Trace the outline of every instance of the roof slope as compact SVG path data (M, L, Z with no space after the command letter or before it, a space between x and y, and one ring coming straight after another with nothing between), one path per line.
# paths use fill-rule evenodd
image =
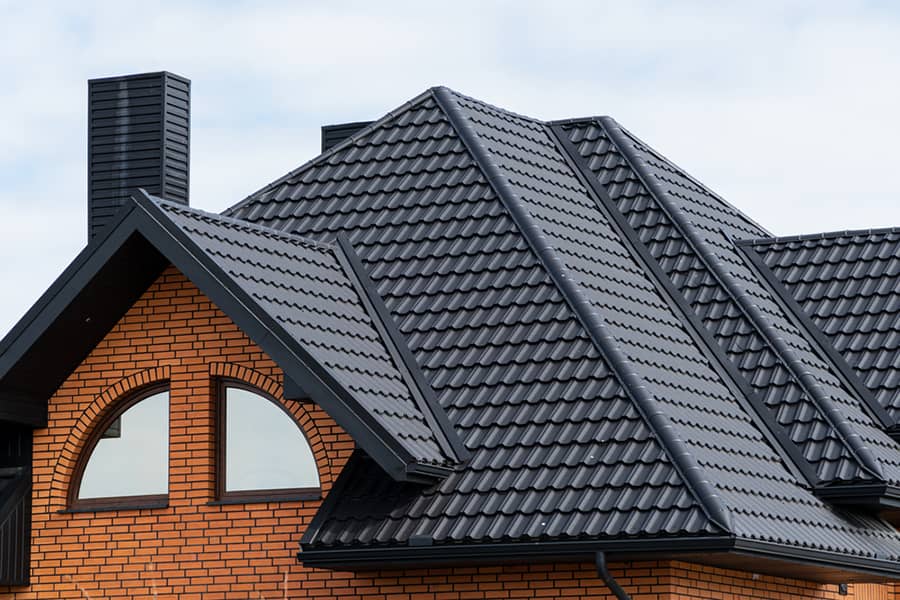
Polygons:
M144 195L127 203L115 224L81 254L66 273L62 289L50 289L47 300L38 302L39 311L22 321L2 344L0 388L9 385L8 379L22 364L34 360L46 362L46 357L36 356L23 341L60 334L59 329L73 326L69 315L81 294L90 296L94 287L111 296L123 269L140 270L143 264L159 265L169 261L182 271L279 364L285 373L328 412L396 479L444 476L460 459L446 433L452 429L438 426L447 419L438 406L430 404L407 367L397 356L393 341L380 333L377 315L367 308L361 284L342 250L241 221L188 208ZM161 254L166 261L126 260L115 270L116 258L132 240L141 240L143 254ZM81 339L77 331L67 331L71 339Z
M367 312L358 289L351 278L356 277L336 247L317 244L291 235L155 199L156 206L256 303L258 307L334 376L393 439L398 440L413 460L438 465L450 465L457 461L439 432L432 429L426 414L432 407L418 405L410 382L400 370L406 365L396 363L388 347L391 343L381 336L376 326L377 317ZM437 409L431 419L445 418Z
M698 278L686 278L682 284L683 293L738 367L748 367L749 383L759 382L766 389L780 385L782 401L790 404L799 393L809 404L798 404L791 418L800 423L809 422L800 432L791 429L791 437L802 444L804 439L827 439L833 442L804 448L804 456L817 465L820 482L828 483L861 479L885 480L893 484L900 482L900 448L867 413L864 400L839 375L838 369L818 349L742 252L734 240L765 235L764 231L670 162L609 119L604 124L621 152L631 155L631 166L649 187L655 202L678 222L682 234L692 241L696 250L678 265L684 265L700 256L708 273L717 280L714 290L693 289ZM772 350L770 355L746 356L744 348L757 349L761 344ZM720 297L733 298L738 309L717 304ZM760 334L760 338L748 337L751 325ZM814 406L822 420L808 418ZM722 297L716 289L727 292ZM733 319L739 311L743 316Z
M754 395L770 410L775 421L786 430L791 440L799 445L804 459L816 469L813 484L837 480L850 481L878 477L878 466L842 424L844 419L831 410L831 397L818 393L819 380L810 386L770 333L774 320L781 329L777 332L800 346L803 342L795 331L786 332L787 323L777 305L750 270L730 240L733 236L763 235L761 229L609 120L590 120L566 124L564 130L581 155L592 163L592 173L608 190L611 201L626 219L721 349L733 363ZM633 162L643 167L644 181L624 155L630 147L634 153ZM611 136L618 134L616 144Z
M432 489L398 491L397 503L384 502L386 483L369 468L367 479L342 473L349 484L330 497L338 501L357 502L367 510L336 509L342 516L306 534L310 546L404 543L413 536L428 536L437 541L533 539L563 537L713 533L716 529L598 350L430 92L356 138L263 192L255 201L233 211L236 216L325 240L346 231L447 413L473 455L467 467Z
M410 347L474 458L466 468L430 490L400 489L354 462L304 539L304 550L425 540L432 543L600 539L727 532L740 538L868 557L900 557L900 539L892 528L876 519L839 512L812 495L741 395L742 388L709 356L701 335L689 326L670 290L648 273L640 251L633 247L554 139L551 127L439 88L427 92L324 155L270 185L229 211L234 216L327 241L340 232L349 235ZM828 475L856 480L879 468L854 437L830 422L835 414L810 401L796 418L808 425L797 440L822 442L808 455L828 465Z
M827 336L828 342L836 348L895 423L900 422L900 232L896 229L849 231L814 235L753 240L751 246L819 330Z

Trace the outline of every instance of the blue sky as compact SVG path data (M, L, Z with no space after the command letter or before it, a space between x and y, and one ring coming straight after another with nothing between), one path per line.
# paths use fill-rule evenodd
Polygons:
M192 78L192 206L219 211L317 154L321 124L377 118L432 85L444 84L469 95L543 119L608 113L776 234L900 225L900 192L894 182L900 155L900 12L889 2L601 2L289 2L128 2L29 3L0 0L0 57L0 271L0 335L9 329L86 243L86 80L93 77L166 69Z

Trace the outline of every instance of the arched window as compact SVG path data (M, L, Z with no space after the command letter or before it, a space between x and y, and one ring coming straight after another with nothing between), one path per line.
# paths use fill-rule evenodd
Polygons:
M236 502L318 498L320 491L320 483L316 463L310 446L303 432L288 411L274 399L256 389L235 381L223 380L219 387L218 416L218 455L217 484L219 501Z
M97 426L86 444L75 470L74 484L70 490L70 506L76 509L108 509L152 506L165 503L168 492L169 424L169 392L167 387L157 386L141 391L119 403Z

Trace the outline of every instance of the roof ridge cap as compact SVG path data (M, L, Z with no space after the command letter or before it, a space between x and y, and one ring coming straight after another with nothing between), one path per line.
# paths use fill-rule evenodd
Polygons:
M435 88L429 88L401 105L389 111L381 117L329 149L313 157L294 169L270 182L258 190L250 194L238 202L222 211L222 215L230 215L255 200L258 196L267 192L307 169L312 167L336 153L363 135L381 127L389 120L430 96Z
M340 234L336 241L335 253L341 266L357 293L375 329L381 337L398 371L412 393L412 400L448 461L460 465L470 458L471 454L460 438L437 399L434 391L422 373L404 338L397 328L381 295L367 273L349 238L344 234Z
M437 86L431 89L436 93L443 92L481 105L504 114L529 121L535 123L547 125L547 121L512 111L503 107L490 103L468 95L464 94L445 86Z
M888 227L848 230L839 230L782 236L776 236L757 238L749 238L735 241L740 245L757 246L763 246L780 243L787 243L807 241L813 241L848 237L872 235L886 235L896 233L900 233L900 226L889 226Z
M529 245L597 349L601 353L648 428L654 433L661 447L682 479L685 486L695 497L709 521L726 532L733 532L733 517L718 491L708 478L704 476L702 468L677 434L667 415L660 409L658 401L650 394L600 317L587 300L539 229L496 166L489 158L486 150L477 140L477 135L462 114L449 89L437 88L434 96L453 127L507 210Z

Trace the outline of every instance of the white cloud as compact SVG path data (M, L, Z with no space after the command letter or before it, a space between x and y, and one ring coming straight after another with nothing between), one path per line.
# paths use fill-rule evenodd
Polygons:
M0 103L0 275L6 287L0 299L0 333L11 326L85 243L86 78L161 69L176 71L193 79L192 205L211 210L222 209L316 154L320 124L378 117L432 85L445 84L482 99L543 119L608 113L777 234L900 224L900 199L892 183L900 126L895 107L900 105L900 15L887 5L862 2L520 2L303 2L146 2L16 3L0 1L2 87Z

